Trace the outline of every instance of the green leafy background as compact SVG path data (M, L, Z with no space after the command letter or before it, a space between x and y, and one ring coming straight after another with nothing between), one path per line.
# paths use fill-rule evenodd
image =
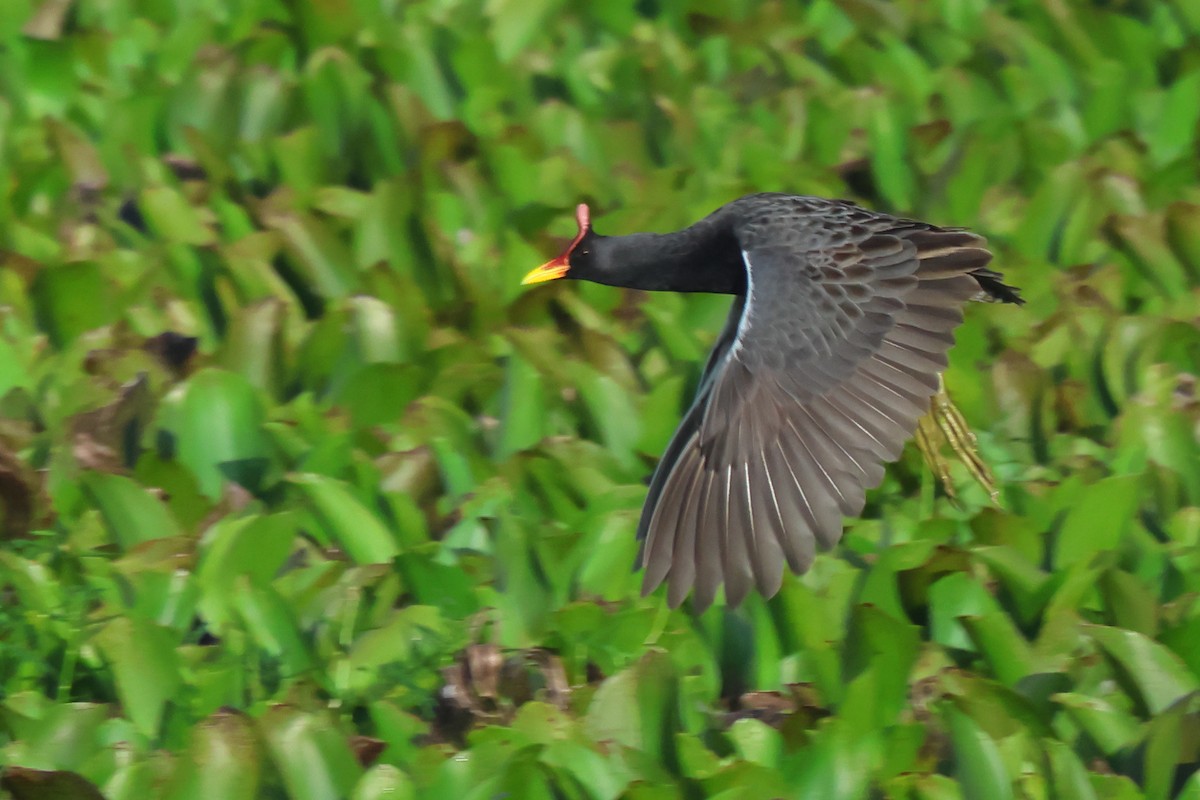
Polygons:
M0 11L0 751L3 791L17 798L688 798L1200 798L1200 399L1199 3L948 0L604 0L3 0ZM688 400L729 298L646 295L591 285L518 286L573 231L573 204L589 201L603 233L677 229L742 193L767 189L831 196L984 233L1029 305L972 307L946 377L1002 487L998 508L959 471L959 502L950 502L910 450L838 546L773 599L696 615L638 595L633 529L647 477Z

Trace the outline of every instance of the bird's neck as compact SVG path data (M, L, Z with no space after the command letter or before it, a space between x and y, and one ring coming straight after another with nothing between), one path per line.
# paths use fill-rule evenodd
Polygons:
M594 235L588 245L594 248L594 265L584 279L615 286L647 290L744 294L746 284L745 267L736 240L725 226L714 225L704 220L682 231L662 234L644 233L607 237Z

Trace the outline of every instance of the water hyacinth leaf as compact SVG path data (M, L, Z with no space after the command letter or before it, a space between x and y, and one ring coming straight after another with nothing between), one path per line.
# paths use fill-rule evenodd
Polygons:
M656 761L661 761L671 748L676 724L677 680L669 656L664 652L650 651L632 666L606 679L593 696L583 721L585 732L596 741L609 741L647 753Z
M572 741L554 741L549 743L540 758L542 762L562 773L571 775L582 787L586 787L587 796L603 800L617 800L635 777L631 768L620 759L605 755L592 747Z
M48 335L56 346L64 346L82 334L113 322L122 305L119 301L121 294L114 283L97 262L83 261L39 270L30 290L39 328Z
M223 370L206 368L196 373L185 383L173 390L164 401L162 424L177 458L191 470L204 494L211 498L219 498L225 481L232 481L252 490L259 488L270 465L271 455L263 426L265 416L261 396L244 376Z
M334 402L347 410L357 427L364 428L397 422L402 416L407 406L419 396L423 377L420 370L410 365L383 363L374 363L352 372L332 398Z
M389 764L377 764L367 771L355 787L350 800L417 800L417 789L408 775L398 768Z
M437 561L423 553L407 552L396 558L396 567L405 584L405 590L418 602L438 609L454 618L467 618L478 610L478 599L474 592L474 588L460 564L451 565Z
M1041 608L1050 585L1050 577L1014 547L1005 546L975 547L972 552L1002 583L1013 599L1019 611L1024 619L1031 619Z
M537 0L530 4L520 4L506 0L490 0L486 5L486 14L491 20L497 54L502 62L509 62L526 47L530 40L538 34L543 18L554 10L557 3L553 0Z
M500 396L499 425L496 453L498 458L506 458L537 443L544 435L544 423L546 411L542 378L534 366L519 355L515 353L508 358L505 370L505 383Z
M581 363L571 364L574 381L586 408L591 423L599 433L600 440L621 464L632 464L635 446L640 435L638 414L631 405L628 394L610 377L600 373Z
M1139 480L1135 475L1106 478L1086 488L1071 506L1059 532L1054 561L1059 568L1086 561L1096 553L1116 549L1132 524L1140 493Z
M348 247L330 228L327 224L312 217L294 212L281 212L268 217L268 225L282 237L289 260L308 286L312 287L323 297L329 299L345 297L358 288L359 277Z
M300 800L321 800L334 797L348 797L361 778L362 772L340 731L322 715L310 713L288 705L277 705L267 711L258 724L274 763L290 797Z
M982 615L962 618L961 622L993 672L1000 681L1009 686L1015 686L1022 678L1039 672L1038 663L1029 645L1013 625L1011 619L1002 613L994 612Z
M342 548L359 564L386 563L400 553L398 540L381 520L356 498L344 483L323 475L309 473L290 476L289 482L298 488L328 537Z
M1150 160L1158 164L1165 164L1187 153L1194 144L1197 124L1200 120L1200 106L1193 102L1194 98L1200 95L1200 70L1194 69L1176 80L1160 97L1159 111L1152 128L1144 134L1148 140Z
M152 739L158 735L167 704L176 698L176 693L182 682L176 649L177 638L174 632L138 617L127 616L113 618L96 636L96 643L112 668L116 683L117 693L126 712L139 733Z
M277 514L269 516L251 516L238 519L223 519L207 531L202 542L200 559L195 572L195 578L201 590L199 606L209 624L219 631L228 620L234 588L241 577L245 575L254 586L265 586L276 574L293 548L298 531L297 520L293 514Z
M259 796L263 755L254 724L248 717L230 711L217 711L194 728L190 744L176 773L169 797L173 800L202 800L215 797L250 800Z
M869 133L872 170L885 197L895 208L911 208L914 189L914 183L908 156L907 125L898 106L878 101L874 106L869 118Z
M754 719L742 719L736 721L730 728L727 734L739 756L746 761L766 767L777 766L783 746L783 741L778 731L762 722Z
M1089 778L1088 772L1080 758L1069 746L1058 740L1046 739L1041 742L1046 749L1050 765L1050 775L1051 785L1059 797L1069 797L1081 800L1100 800Z
M164 185L144 188L139 197L139 206L153 231L159 236L169 242L199 246L210 245L217 241L211 222L211 211L193 206L184 195L174 188Z
M626 594L639 579L630 569L636 558L638 547L635 537L628 535L635 521L631 510L625 514L618 513L590 514L585 525L585 536L576 547L578 568L576 577L578 590L585 595L593 595L615 601Z
M426 641L447 635L447 624L438 608L427 606L410 606L393 612L390 618L377 627L358 637L348 655L348 663L357 680L365 683L375 678L378 668L391 663L408 661L415 650L423 646Z
M4 397L11 390L15 388L30 388L32 379L17 347L5 338L0 338L0 398Z
M268 298L251 305L241 307L234 312L223 344L215 359L222 368L245 377L254 388L270 396L278 397L282 394L286 369L285 324L288 305L276 298Z
M880 750L881 740L877 732L865 735L850 730L845 726L834 723L824 727L812 745L804 751L790 754L783 767L783 772L796 798L822 797L864 798L868 796L871 773L876 769L881 756Z
M232 604L246 628L263 653L281 661L285 677L298 676L311 667L312 662L309 650L303 639L292 610L281 595L271 587L260 587L253 585L247 577L237 579L232 595Z
M83 763L92 753L103 732L102 727L110 712L104 704L76 703L53 705L46 703L25 709L20 714L13 701L20 698L9 698L11 704L2 712L4 720L14 739L6 748L6 756L9 763L40 769L74 767Z
M182 530L163 501L129 478L119 475L89 471L82 476L81 482L86 494L100 511L106 525L114 539L123 549L127 550L141 543L182 534Z
M1195 203L1177 202L1169 206L1166 213L1166 231L1167 239L1176 257L1186 268L1193 282L1200 281L1200 204Z
M1155 716L1149 723L1143 758L1143 772L1146 797L1156 800L1170 800L1176 796L1177 776L1183 771L1195 773L1200 757L1196 736L1200 731L1200 716L1197 715L1195 697L1190 702L1178 704Z
M1141 634L1131 631L1097 625L1088 627L1088 633L1112 662L1116 676L1149 714L1158 714L1177 701L1200 687L1200 681L1189 671L1180 658L1163 645Z
M1139 215L1117 215L1109 220L1104 231L1108 240L1120 253L1137 274L1164 297L1173 298L1184 296L1188 291L1188 276L1186 271L1176 259L1168 244L1163 240L1163 226L1161 216Z
M1134 744L1141 738L1143 731L1141 722L1131 714L1115 707L1104 699L1072 693L1061 693L1052 696L1052 700L1064 707L1071 718L1100 749L1105 754L1112 755Z
M1012 783L997 743L982 730L970 716L952 705L946 705L943 712L948 725L955 763L955 775L961 783L965 797L987 800L1010 800L1014 797Z
M1156 635L1158 626L1156 594L1138 578L1122 570L1110 569L1102 574L1099 585L1100 591L1111 618L1118 627L1125 628L1152 637Z
M996 610L995 602L982 586L965 573L952 573L936 581L929 589L930 633L932 640L944 646L965 650L975 650L974 643L959 621L961 617L980 616Z

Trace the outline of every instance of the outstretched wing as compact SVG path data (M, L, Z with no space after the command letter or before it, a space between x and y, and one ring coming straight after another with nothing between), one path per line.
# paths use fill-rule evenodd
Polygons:
M698 608L707 607L724 581L728 603L737 606L754 584L767 597L779 591L784 561L798 574L810 567L817 545L828 549L842 536L842 517L860 513L867 490L882 481L885 462L897 459L937 388L965 302L980 290L974 274L991 260L982 238L970 233L862 213L864 217L823 241L788 218L752 222L739 232L748 278L748 294L735 308L709 362L697 397L656 470L639 527L646 594L667 579L669 604L677 606L694 586Z

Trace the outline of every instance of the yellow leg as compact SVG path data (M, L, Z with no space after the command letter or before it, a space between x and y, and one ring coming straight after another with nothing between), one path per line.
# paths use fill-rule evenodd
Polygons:
M950 449L965 466L970 474L988 494L994 504L998 504L998 493L993 474L978 452L976 438L946 391L943 379L939 376L938 392L932 398L929 412L919 420L915 438L917 445L930 468L940 481L951 499L957 497L950 475L948 462L944 454L944 447L948 444Z

